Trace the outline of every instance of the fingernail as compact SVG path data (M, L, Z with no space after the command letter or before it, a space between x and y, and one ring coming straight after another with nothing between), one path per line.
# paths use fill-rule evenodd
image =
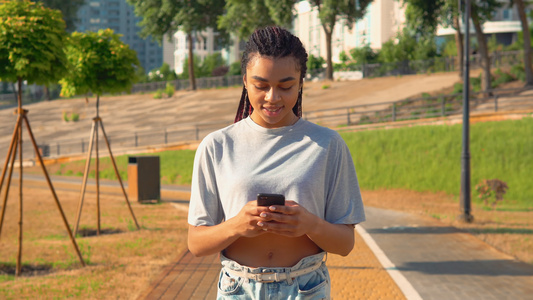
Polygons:
M270 206L269 209L273 211L277 209L276 208L275 206Z
M260 217L264 217L262 218L267 217L267 214L263 212L263 213L260 214Z
M261 227L264 226L263 222L258 222L257 225Z

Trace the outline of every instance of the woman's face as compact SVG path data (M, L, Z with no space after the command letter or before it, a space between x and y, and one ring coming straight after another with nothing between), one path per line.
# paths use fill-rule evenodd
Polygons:
M274 128L286 126L294 124L297 118L292 110L297 101L300 88L300 71L297 70L296 60L292 57L276 58L257 56L250 60L246 70L246 74L243 78L250 102L254 110L251 115L252 120L259 125L268 128Z

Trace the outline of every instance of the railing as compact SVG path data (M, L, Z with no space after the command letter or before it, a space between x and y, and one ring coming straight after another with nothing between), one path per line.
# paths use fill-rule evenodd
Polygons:
M364 78L417 74L440 72L446 72L457 71L457 57L440 57L427 60L401 61L403 62L352 65L345 68L344 71L361 71ZM509 51L505 52L494 52L490 54L491 68L497 68L505 66L511 66L522 62L523 58L523 51ZM481 68L481 58L480 54L470 55L470 68L473 69Z
M427 118L443 117L462 113L462 94L451 94L432 97L425 97L413 99L409 99L392 102L386 102L363 105L345 107L315 111L309 111L304 113L304 118L310 121L326 126L335 127L400 121ZM521 89L501 89L484 92L472 93L470 101L471 112L476 113L518 110L529 110L533 111L533 94L520 95L519 93L523 92L527 89L519 88ZM483 96L489 94L492 96Z

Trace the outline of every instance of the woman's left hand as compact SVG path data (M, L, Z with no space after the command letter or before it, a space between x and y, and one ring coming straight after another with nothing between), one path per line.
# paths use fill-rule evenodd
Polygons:
M293 237L298 237L312 232L319 222L319 218L297 203L288 199L283 206L273 206L269 207L269 212L264 212L260 214L261 221L258 222L258 225L268 232Z

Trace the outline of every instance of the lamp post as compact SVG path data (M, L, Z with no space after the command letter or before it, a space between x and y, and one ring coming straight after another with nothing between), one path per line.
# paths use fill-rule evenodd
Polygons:
M463 95L463 120L461 164L461 189L460 202L462 214L458 217L461 220L469 223L473 221L473 217L471 214L471 185L469 137L469 90L470 86L469 81L469 35L470 31L469 27L469 23L471 11L471 5L470 0L465 0L464 25L465 29L464 40L464 70L463 74L464 78Z

